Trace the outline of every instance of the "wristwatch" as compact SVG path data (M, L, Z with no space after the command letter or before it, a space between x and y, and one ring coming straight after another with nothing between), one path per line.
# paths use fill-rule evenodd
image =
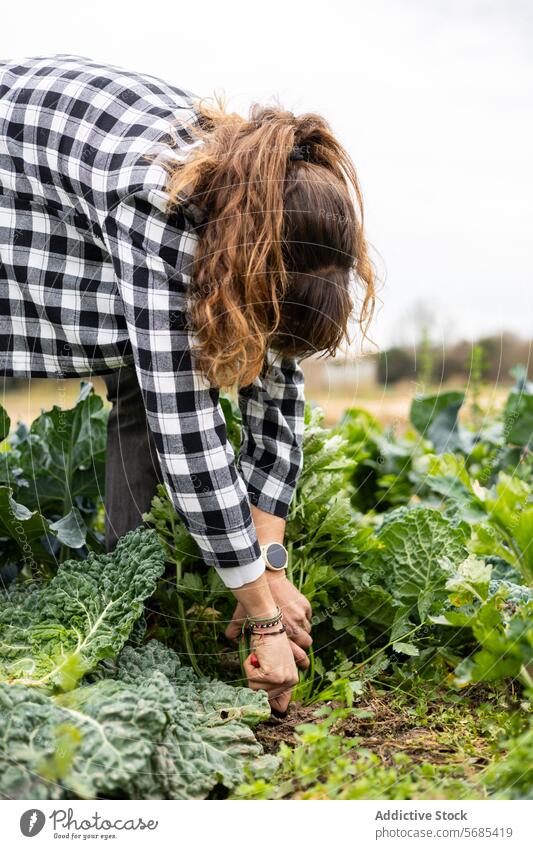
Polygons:
M270 543L260 547L267 569L273 571L280 571L286 568L288 561L288 553L286 548L281 543Z

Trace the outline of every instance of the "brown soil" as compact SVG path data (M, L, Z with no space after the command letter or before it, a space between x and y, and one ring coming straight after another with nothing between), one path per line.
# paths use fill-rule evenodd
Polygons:
M357 701L357 708L373 713L371 717L359 717L353 715L341 721L332 729L332 733L343 735L347 738L358 738L360 746L375 753L384 765L393 765L393 755L400 753L406 754L417 763L448 764L461 757L460 745L455 745L449 734L443 734L437 722L422 726L416 724L416 717L407 715L388 705L386 700L376 695L370 695L365 700ZM300 703L292 703L286 717L280 718L273 717L255 729L256 735L267 753L275 754L282 742L290 746L295 746L295 729L299 724L317 722L316 713L320 705L305 706ZM483 742L479 740L479 752L475 762L480 766L488 762L488 756L484 751ZM333 703L328 703L333 707L338 707Z
M295 729L298 725L315 721L315 714L318 709L316 705L306 706L294 701L290 706L289 710L286 716L282 718L278 718L273 716L266 722L262 723L254 729L255 736L263 746L266 753L272 754L276 753L281 743L284 742L288 745L294 745L294 735Z

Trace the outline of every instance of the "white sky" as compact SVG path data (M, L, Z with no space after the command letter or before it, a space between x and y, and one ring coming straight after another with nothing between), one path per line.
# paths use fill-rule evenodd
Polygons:
M533 87L533 7L525 0L347 0L252 3L248 2L101 2L40 2L27 1L2 8L2 57L11 58L56 52L76 53L157 75L203 96L223 88L233 108L242 112L252 100L265 101L276 95L287 109L322 112L347 147L356 163L366 200L368 238L372 242L383 286L382 304L371 335L380 344L413 341L415 305L422 300L435 315L434 338L438 342L508 329L526 336L532 335Z

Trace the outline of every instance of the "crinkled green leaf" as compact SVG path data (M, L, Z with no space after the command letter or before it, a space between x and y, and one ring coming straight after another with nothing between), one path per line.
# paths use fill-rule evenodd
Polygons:
M506 600L507 609L511 609L514 612L517 607L533 601L533 589L506 579L492 579L489 585L489 597L498 594L499 597Z
M195 680L192 671L182 669L177 655L160 644L152 642L139 649L125 648L112 672L117 675L57 696L19 684L0 685L0 727L4 730L0 739L0 792L14 798L58 798L69 792L83 798L103 797L190 799L206 797L217 783L231 789L243 781L246 767L272 771L277 759L265 758L250 726L270 715L266 694L205 679ZM76 744L70 747L68 759L56 773L56 781L46 780L56 767L58 739L67 727L74 730Z
M153 748L153 741L166 725L165 699L172 701L173 695L169 684L163 676L155 670L153 680L140 689L108 679L55 698L18 684L0 686L0 715L6 730L1 740L0 758L24 771L41 775L40 798L57 798L62 794L54 782L46 782L42 774L57 748L57 730L66 725L77 729L81 735L68 772L61 780L61 785L82 798L92 798L101 794L111 794L128 783L138 771L147 768ZM25 798L33 779L23 780L23 774L11 777L7 782L0 778L1 791L11 790L11 797Z
M453 565L445 559L441 564L450 575L446 583L446 590L458 599L455 603L459 606L462 604L469 603L475 598L482 600L487 599L492 570L491 565L473 555L469 555L465 560L458 564Z
M143 603L153 592L164 567L163 551L154 532L138 529L120 540L115 551L108 555L91 555L84 561L70 561L62 564L54 578L40 589L26 596L17 595L15 604L9 592L0 597L0 679L10 681L19 680L33 686L61 686L64 668L72 668L73 659L80 675L92 669L102 659L115 656L123 646L135 622L143 613Z
M151 771L137 775L136 779L129 787L131 798L184 800L205 798L215 786L222 785L230 790L239 785L244 779L244 766L248 765L253 772L269 767L271 773L277 764L277 758L262 755L262 749L249 728L241 723L234 722L222 723L217 727L201 726L196 730L194 721L188 722L179 717L174 725L168 727L166 734L157 746L152 759ZM182 701L182 708L187 710L188 704Z
M444 586L448 576L440 561L445 557L453 563L459 563L467 557L464 530L455 527L435 509L418 508L407 511L399 511L396 517L393 513L379 530L378 537L384 548L370 555L371 562L377 564L387 586L396 600L407 606L416 606L420 620L424 621L433 602L440 597L444 598Z
M145 646L135 650L126 647L119 659L118 678L126 681L149 680L151 661L156 660L158 667L166 669L175 685L176 703L172 718L154 752L150 771L138 776L131 793L134 799L136 792L144 798L203 798L218 782L231 789L242 781L244 765L258 759L258 764L263 763L261 746L257 742L249 726L268 718L270 711L265 691L254 692L246 688L236 688L219 681L204 679L193 680L192 670L181 668L174 652L153 640Z
M191 668L182 666L180 659L176 652L156 640L151 640L146 644L139 647L125 646L118 658L116 674L119 679L129 683L134 683L142 679L150 679L155 668L165 675L170 682L182 684L198 679Z
M249 725L254 725L268 717L270 713L268 703L264 698L264 693L256 693L247 688L237 688L221 682L198 677L191 668L182 666L178 656L172 649L155 640L151 640L146 645L135 648L126 645L120 654L113 674L119 679L127 683L135 683L141 680L149 680L155 668L164 673L168 680L179 688L180 693L188 693L187 698L196 699L198 708L205 712L231 709L233 718L237 716ZM210 685L202 689L196 686L200 683Z
M43 692L25 687L0 684L0 792L3 797L9 799L59 799L62 795L62 789L57 783L48 781L36 771L36 765L45 759L53 756L56 743L53 723L54 707L49 697Z
M154 746L154 741L162 734L174 705L174 690L163 674L154 668L151 679L142 681L138 686L119 681L105 680L53 698L58 715L55 721L68 722L81 731L84 739L77 752L70 773L62 780L66 786L78 795L90 798L103 794L112 794L119 788L126 790L128 784L138 773L148 769Z

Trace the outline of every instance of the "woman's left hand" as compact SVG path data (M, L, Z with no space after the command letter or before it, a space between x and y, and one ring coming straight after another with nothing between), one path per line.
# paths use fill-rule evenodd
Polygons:
M285 573L277 573L267 570L266 575L274 601L283 613L283 623L290 641L302 650L310 647L312 643L311 633L311 622L312 610L309 602L301 592L290 582ZM239 603L234 610L233 617L225 632L228 639L237 640L240 636L245 614L243 606ZM302 652L294 650L295 658L298 664L302 665Z

